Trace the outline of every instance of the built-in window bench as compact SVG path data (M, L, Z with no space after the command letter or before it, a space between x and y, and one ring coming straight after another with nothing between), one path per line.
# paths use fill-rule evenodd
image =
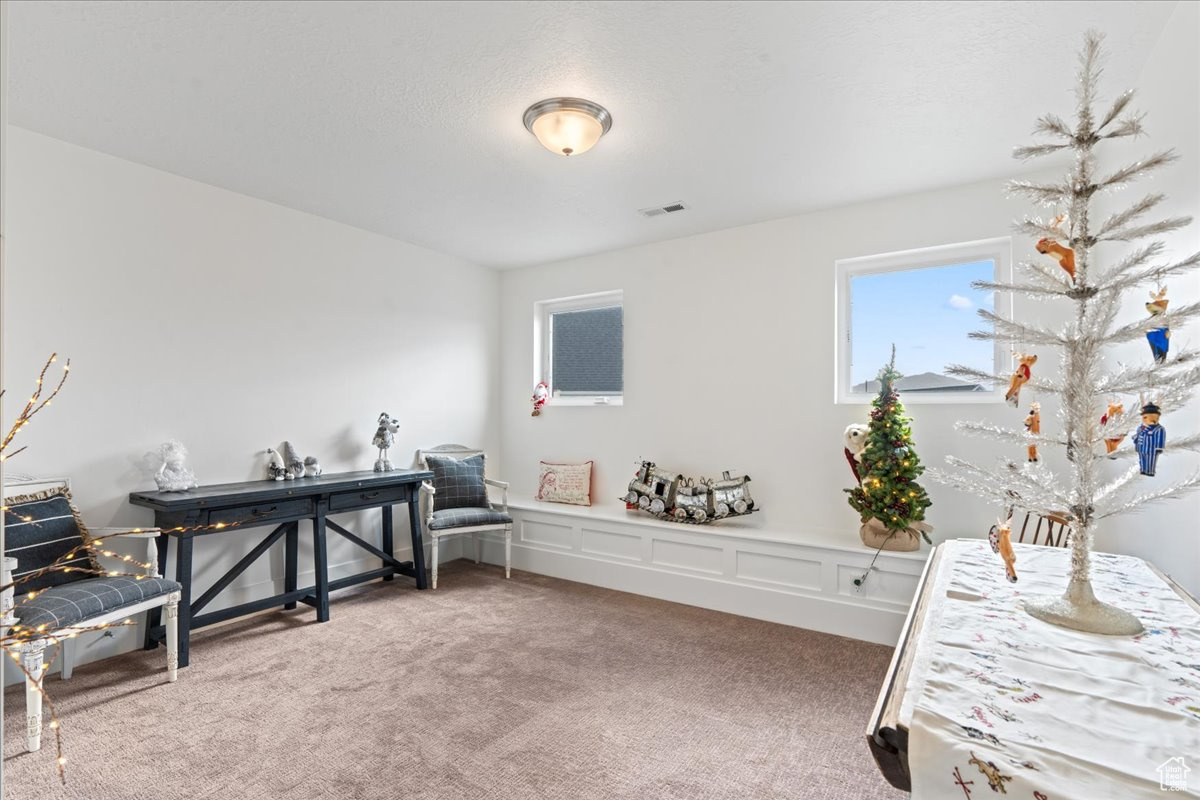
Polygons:
M584 507L510 497L509 506L514 519L512 568L560 578L889 645L895 645L930 549L912 553L881 553L863 587L854 586L875 553L859 543L857 530L850 529L842 536L759 527L757 515L703 526L664 522L615 504ZM503 563L503 541L496 537L485 544L485 559L491 563Z

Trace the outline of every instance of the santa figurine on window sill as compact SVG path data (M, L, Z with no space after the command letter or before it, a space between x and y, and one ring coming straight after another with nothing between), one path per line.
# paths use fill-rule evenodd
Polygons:
M540 416L543 408L549 397L549 389L548 384L543 381L538 383L535 387L532 397L533 408L531 416Z

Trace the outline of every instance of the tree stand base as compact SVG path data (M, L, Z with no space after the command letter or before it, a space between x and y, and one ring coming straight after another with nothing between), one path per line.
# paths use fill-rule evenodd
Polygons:
M1138 619L1130 613L1096 599L1087 585L1086 598L1081 602L1073 602L1070 590L1066 596L1033 598L1024 600L1024 608L1031 616L1051 624L1080 631L1108 635L1135 635L1143 632L1144 628Z

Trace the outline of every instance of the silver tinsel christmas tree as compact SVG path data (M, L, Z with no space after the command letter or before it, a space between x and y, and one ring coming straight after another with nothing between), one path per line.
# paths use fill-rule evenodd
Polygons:
M1200 314L1200 304L1194 302L1169 309L1162 289L1168 280L1200 266L1200 252L1180 261L1164 263L1162 241L1144 243L1113 259L1121 244L1142 241L1186 226L1192 219L1183 216L1148 223L1145 216L1165 199L1153 192L1096 224L1091 217L1093 200L1177 159L1170 149L1104 174L1098 171L1096 151L1111 140L1143 134L1143 115L1130 109L1133 92L1124 93L1098 118L1094 109L1100 69L1100 36L1091 32L1085 36L1075 90L1077 105L1074 125L1053 114L1037 120L1035 133L1049 138L1045 143L1017 148L1014 155L1022 161L1072 150L1075 164L1061 182L1011 181L1010 190L1054 211L1050 218L1024 217L1015 230L1038 239L1035 249L1059 262L1040 263L1036 258L1021 263L1026 279L1012 283L978 282L975 288L1020 294L1026 298L1070 303L1068 319L1058 329L1021 322L981 309L992 330L971 334L975 338L997 340L1025 353L1042 353L1039 366L1015 379L1027 378L1026 390L1060 397L1058 425L1044 425L1041 433L980 423L958 423L959 431L1040 449L1065 448L1068 472L1060 478L1042 462L1006 460L993 470L950 456L951 470L928 471L932 478L1004 505L1041 513L1068 513L1072 521L1070 578L1064 595L1025 601L1026 610L1035 617L1066 627L1107 634L1137 634L1143 627L1133 615L1096 599L1090 583L1091 551L1097 523L1154 501L1177 496L1200 485L1200 471L1170 486L1142 491L1147 455L1155 445L1137 432L1143 411L1155 407L1166 413L1183 408L1200 379L1200 357L1181 347L1166 356L1169 331ZM1152 343L1143 363L1131 366L1105 364L1105 348L1145 338ZM1127 290L1150 288L1149 315L1118 325L1122 298ZM955 364L948 373L976 381L1011 380ZM1200 436L1193 434L1168 440L1164 451L1200 449ZM1140 459L1142 463L1114 476L1105 466L1108 457ZM1061 352L1061 370L1054 374L1048 350ZM1127 437L1108 455L1104 443ZM1104 268L1093 260L1093 251L1109 263ZM1149 443L1135 449L1134 438Z

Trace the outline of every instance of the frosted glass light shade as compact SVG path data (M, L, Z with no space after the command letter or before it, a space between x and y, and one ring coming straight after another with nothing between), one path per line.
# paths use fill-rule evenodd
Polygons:
M565 156L578 155L592 148L611 127L611 115L602 107L592 102L576 98L552 98L533 105L525 112L524 121L526 126L542 145L552 152Z

